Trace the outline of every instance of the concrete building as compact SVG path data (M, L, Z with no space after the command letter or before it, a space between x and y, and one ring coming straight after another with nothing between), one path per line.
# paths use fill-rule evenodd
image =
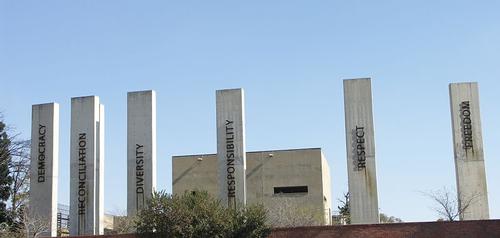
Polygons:
M254 204L261 203L269 209L287 197L291 207L308 208L318 213L322 220L323 224L331 224L331 198L329 166L320 148L280 150L267 151L247 152L246 171L246 194L247 204ZM173 176L173 194L181 194L186 191L204 190L216 198L218 194L217 154L203 154L198 155L173 156L172 160Z

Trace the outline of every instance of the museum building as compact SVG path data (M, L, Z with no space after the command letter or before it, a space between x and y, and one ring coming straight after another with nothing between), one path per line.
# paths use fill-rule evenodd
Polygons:
M270 210L286 201L288 208L306 208L321 215L323 224L327 225L331 224L331 195L329 166L320 148L308 148L304 149L296 149L246 152L246 198L247 204L263 204L265 208ZM173 194L181 194L187 191L204 190L216 198L218 193L217 174L217 154L201 154L197 155L172 156Z

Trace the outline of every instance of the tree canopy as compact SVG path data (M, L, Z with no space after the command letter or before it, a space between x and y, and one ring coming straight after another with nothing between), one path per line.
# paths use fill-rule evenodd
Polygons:
M11 157L10 148L11 142L7 133L6 128L6 124L2 121L0 121L0 223L9 222L9 214L7 210L7 201L10 196L10 187L13 181L11 175L10 177L9 165L11 161Z

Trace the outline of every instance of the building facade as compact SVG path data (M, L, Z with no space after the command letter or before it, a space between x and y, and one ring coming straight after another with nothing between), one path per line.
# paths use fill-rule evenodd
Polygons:
M247 152L246 176L247 204L263 204L268 210L283 201L287 201L289 208L305 208L318 214L323 224L331 224L331 198L329 166L320 148L280 150ZM216 198L218 193L217 174L217 154L201 154L196 155L172 156L173 179L173 194L181 194L186 191L204 190Z

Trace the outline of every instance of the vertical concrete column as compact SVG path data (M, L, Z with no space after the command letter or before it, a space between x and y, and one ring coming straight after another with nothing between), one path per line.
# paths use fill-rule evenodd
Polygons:
M102 199L103 193L103 169L104 157L102 152L104 143L103 137L104 123L101 123L103 109L99 102L99 98L94 96L72 98L71 105L70 172L70 235L94 235L99 233L102 228L100 213L102 213L103 203Z
M31 143L31 157L30 202L29 207L30 211L30 215L34 219L50 222L49 229L42 235L51 236L57 236L57 216L58 184L59 138L59 104L55 103L50 103L46 104L32 105L32 120Z
M156 187L156 92L151 90L149 91L129 92L127 98L127 192L127 212L129 216L134 215L145 206L147 199L151 198L152 194Z
M460 207L468 206L460 217L461 220L468 220L489 219L489 210L487 192L487 187L485 171L481 123L480 115L478 83L452 83L449 86L452 121L454 156L456 172L457 192Z
M96 183L95 210L96 218L95 222L96 226L95 230L95 234L104 235L104 169L105 155L104 150L105 146L104 141L105 143L105 120L104 105L99 104L99 120L97 124L96 132L98 133L96 137L97 142L96 144L97 148L96 155Z
M372 105L371 80L368 77L363 79L358 79L344 80L344 96L345 118L346 140L348 176L348 183L349 187L351 224L370 224L379 222L378 200L375 159L375 152L374 131Z
M216 90L216 97L217 145L217 166L219 197L223 203L233 208L246 205L246 186L245 182L246 172L245 126L244 91L241 89L228 89L226 90Z

